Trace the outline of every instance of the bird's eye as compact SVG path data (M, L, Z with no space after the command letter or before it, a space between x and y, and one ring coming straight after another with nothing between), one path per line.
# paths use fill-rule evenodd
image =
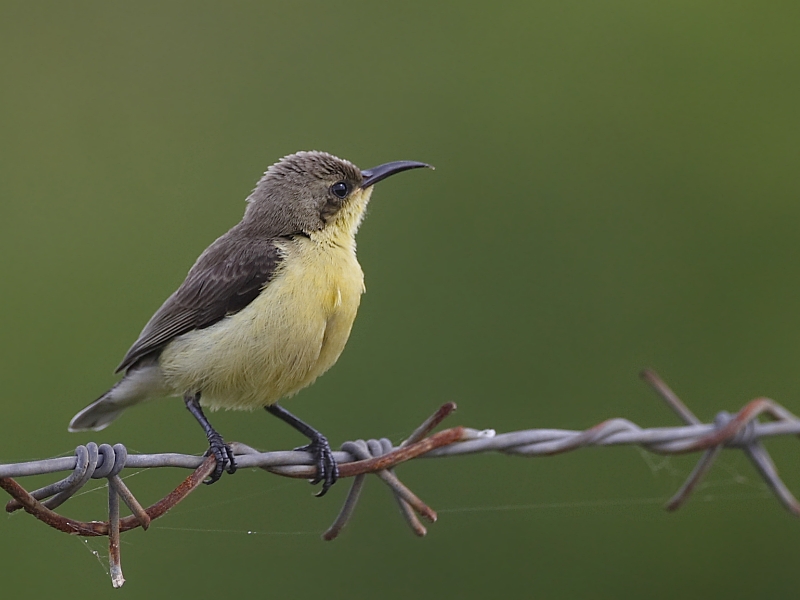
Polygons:
M349 187L344 181L339 181L331 186L330 190L332 194L341 199L345 198L349 192Z

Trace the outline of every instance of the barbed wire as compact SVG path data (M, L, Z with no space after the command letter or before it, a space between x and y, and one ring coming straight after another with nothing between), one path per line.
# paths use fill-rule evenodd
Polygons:
M335 454L342 478L353 477L353 483L338 517L322 537L328 541L336 538L352 516L368 474L374 474L390 487L408 524L416 535L423 536L428 532L419 517L434 523L438 515L398 479L392 470L399 464L418 457L433 458L489 452L528 456L549 456L589 446L637 445L653 453L669 455L703 451L699 462L679 490L664 507L674 511L686 502L724 448L742 449L783 506L796 516L800 516L800 504L781 480L774 464L760 440L781 435L800 435L800 419L769 398L755 398L734 415L721 411L711 424L703 424L652 370L640 374L685 424L677 427L642 428L627 419L608 419L586 430L534 429L498 434L494 431L457 427L429 435L457 406L448 402L424 422L397 448L387 439L347 442ZM110 577L115 588L123 584L120 553L120 533L139 527L147 529L151 521L166 513L202 483L216 467L215 457L170 453L129 455L125 446L89 443L76 448L74 456L0 465L0 487L13 497L6 505L7 513L22 509L57 530L79 536L109 536ZM164 498L147 508L142 507L118 474L125 468L152 468L175 467L194 469L193 473ZM316 473L312 455L301 451L261 452L235 441L231 444L239 468L258 467L285 477L313 479ZM54 511L92 479L108 479L108 521L76 521ZM72 471L66 478L30 493L12 478L61 472ZM129 507L131 515L120 518L119 499ZM774 421L760 422L762 414Z

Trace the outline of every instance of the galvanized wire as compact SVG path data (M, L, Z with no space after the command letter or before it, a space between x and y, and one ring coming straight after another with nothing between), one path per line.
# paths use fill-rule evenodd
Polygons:
M465 428L464 438L460 441L428 452L419 458L439 458L491 452L527 456L540 456L553 455L585 447L635 445L658 454L682 454L697 450L697 443L718 430L733 417L722 412L718 423L669 427L643 428L628 420L619 418L607 420L587 430L531 429L498 434L493 430L480 430ZM282 475L302 477L313 472L306 468L296 470L292 467L312 467L314 458L306 452L292 451L259 452L241 443L232 442L238 468L264 468ZM33 476L74 470L81 462L87 446L77 446L76 455L18 463L0 464L0 478ZM136 469L174 467L195 469L203 463L205 456L173 453L129 454L121 460L123 468ZM723 443L725 447L741 448L759 439L788 435L800 435L800 419L754 424ZM100 469L105 470L109 461L112 467L120 460L115 454L99 454L92 472L85 477L101 478ZM334 452L337 463L344 464L360 460L359 455L343 450ZM386 453L400 448L385 438L380 438ZM346 442L343 447L348 448L352 442ZM118 443L115 448L124 446Z

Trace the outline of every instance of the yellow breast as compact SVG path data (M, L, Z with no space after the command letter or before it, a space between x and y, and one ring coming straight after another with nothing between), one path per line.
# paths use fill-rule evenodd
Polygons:
M241 311L208 328L190 332L175 339L163 351L160 362L167 384L175 395L200 391L202 404L212 409L223 408L250 409L266 406L309 385L336 362L346 343L364 290L363 273L356 259L354 242L342 244L323 236L314 238L299 237L282 245L285 257L276 275L256 299Z

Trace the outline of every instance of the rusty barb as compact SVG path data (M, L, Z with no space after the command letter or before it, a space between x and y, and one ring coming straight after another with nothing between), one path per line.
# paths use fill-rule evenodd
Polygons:
M322 537L326 540L335 540L352 516L368 474L374 474L387 485L397 500L400 511L416 535L424 536L427 531L420 518L432 523L437 520L437 514L397 478L393 469L401 463L418 457L433 458L493 451L521 456L547 456L589 446L636 445L654 453L667 455L703 451L700 460L684 484L664 507L671 512L683 505L708 471L723 447L742 449L783 506L796 516L800 516L800 504L779 478L775 465L761 443L762 438L783 435L800 435L800 419L772 400L759 398L747 403L736 415L720 412L711 424L703 424L653 371L647 370L640 374L686 425L676 427L643 429L626 419L610 419L584 431L536 429L497 434L493 431L456 427L432 434L433 430L457 408L454 403L446 403L396 448L388 439L346 442L335 455L342 477L353 477L353 482L339 515ZM178 454L128 455L125 446L89 443L77 447L74 456L12 464L0 464L0 487L14 498L5 505L7 513L22 509L57 530L80 536L109 536L110 577L115 588L124 584L120 560L120 534L136 527L147 529L151 521L163 515L199 486L214 470L216 458ZM146 508L142 507L119 476L123 468L150 468L177 467L195 469L189 476L161 500ZM233 442L232 446L239 468L259 467L277 475L313 480L316 472L311 455L302 451L260 452L244 444ZM93 478L108 480L108 520L84 522L65 517L54 511ZM67 478L29 493L12 478L59 472L71 471ZM120 498L130 510L130 516L120 517ZM761 415L771 418L772 422L760 422Z

